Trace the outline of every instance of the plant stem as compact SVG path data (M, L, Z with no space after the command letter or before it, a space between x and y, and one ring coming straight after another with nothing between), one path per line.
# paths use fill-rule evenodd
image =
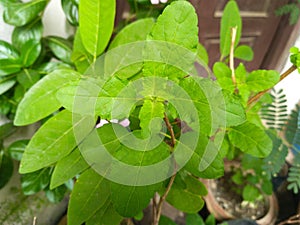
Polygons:
M231 71L231 77L235 88L235 92L238 93L238 89L237 89L235 73L234 64L234 47L236 38L237 30L237 26L231 28L231 43L230 48L229 63Z
M297 215L292 216L286 220L279 223L278 225L293 224L300 223L300 214L295 214Z
M256 94L256 95L249 99L248 103L246 104L249 106L254 103L258 101L260 98L262 96L271 89L272 88L265 90ZM284 72L284 73L280 75L280 79L278 83L288 76L289 75L298 68L294 65L293 65L288 69Z
M158 225L159 223L160 217L161 215L163 202L165 201L168 194L174 182L176 175L176 162L174 161L175 162L174 169L174 173L171 177L165 192L164 193L159 199L159 201L156 205L155 196L153 199L153 225ZM164 120L168 130L169 130L171 137L171 145L173 149L176 143L175 135L171 124L165 112L164 116Z

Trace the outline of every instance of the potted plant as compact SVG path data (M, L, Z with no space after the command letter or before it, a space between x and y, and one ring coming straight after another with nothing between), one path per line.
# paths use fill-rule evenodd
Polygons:
M188 213L197 213L204 205L203 197L207 194L206 188L198 178L217 178L222 176L224 172L223 160L230 152L230 146L255 157L265 157L272 151L272 141L257 117L260 96L280 81L280 73L270 70L259 70L248 73L242 63L235 69L233 57L249 61L253 55L250 47L238 45L241 32L241 21L236 3L230 0L224 12L221 27L221 62L215 64L213 71L217 79L212 79L212 74L207 65L207 53L198 40L197 16L192 5L185 1L175 1L169 4L156 20L149 18L140 19L126 26L112 38L116 4L114 0L104 1L86 0L79 3L70 0L62 2L69 21L75 25L76 32L74 37L67 40L53 37L43 39L47 46L62 63L47 62L42 68L46 71L36 83L28 89L18 105L14 119L14 126L23 126L41 121L42 125L30 140L23 153L19 170L21 174L39 177L48 184L38 188L61 193L65 190L66 184L76 182L71 192L68 210L68 224L100 224L117 225L122 222L130 224L131 218L142 219L144 209L152 202L152 225L159 224L163 203L166 201L181 211ZM40 13L46 1L36 1L27 3L6 3L7 11L5 15L16 15L15 9L21 7L24 11L25 18L33 18ZM206 78L199 76L195 63L201 66L207 74ZM34 15L25 10L30 7L38 12ZM16 59L18 69L23 68ZM226 66L226 61L230 61L230 66ZM15 75L20 70L9 73Z

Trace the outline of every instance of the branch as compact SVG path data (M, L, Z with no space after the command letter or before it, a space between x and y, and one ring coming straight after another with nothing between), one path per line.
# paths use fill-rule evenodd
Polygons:
M267 92L270 90L271 90L271 88L266 90L265 90L256 94L256 95L249 99L248 103L246 104L249 106L254 103L257 102L260 98L262 96ZM297 69L298 68L294 65L292 65L289 69L284 72L280 77L280 79L278 83L281 81Z
M238 93L238 89L237 89L235 73L234 64L234 47L236 38L237 30L237 26L231 28L231 40L230 51L229 60L231 61L229 61L231 72L231 77L235 88L235 92Z
M286 220L282 222L281 221L278 225L292 224L299 223L300 221L300 214L295 214L297 215L292 216Z

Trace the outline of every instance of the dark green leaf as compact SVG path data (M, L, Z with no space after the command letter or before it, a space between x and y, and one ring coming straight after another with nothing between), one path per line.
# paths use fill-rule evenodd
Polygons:
M207 225L215 225L216 224L216 220L214 216L211 214L206 218L205 223Z
M230 139L231 143L242 151L256 157L264 157L268 155L271 151L272 149L272 141L265 132L264 130L257 126L248 122L245 123L240 125L236 127L231 128L228 134Z
M0 40L0 59L10 59L12 60L17 59L19 58L19 54L17 50L9 43L2 40Z
M11 157L16 160L20 161L27 145L29 141L30 140L19 140L14 142L8 147L8 151Z
M94 59L102 53L106 47L110 39L111 35L113 31L114 23L116 8L116 0L108 0L104 1L100 0L85 0L80 3L79 8L79 23L80 31L82 42L87 51L92 55Z
M178 225L176 223L169 218L163 215L160 217L159 225Z
M43 31L43 26L41 20L41 18L37 17L37 18L32 21L32 22L24 26L20 27L15 27L12 34L12 42L15 47L19 49L28 41L34 39L32 40L40 41L42 37Z
M34 39L32 39L28 41L21 47L21 54L20 59L22 62L23 66L27 67L32 65L37 59L39 56L41 52L41 45L39 41Z
M24 174L21 177L21 184L22 190L25 195L31 195L36 193L44 189L49 185L51 173L51 168L46 168L42 169L32 173Z
M78 4L77 4L72 0L63 0L61 1L62 7L63 9L68 21L73 25L76 26L78 26Z
M205 225L205 224L201 216L197 214L187 214L186 217L186 225Z
M64 185L62 185L52 190L47 189L45 192L46 196L50 202L55 203L59 203L64 197L67 190L67 187Z
M11 133L14 129L14 127L12 121L6 118L5 116L1 115L0 116L0 139L2 139L10 134L11 134Z
M74 151L65 157L58 161L53 172L51 179L50 188L52 189L64 183L70 179L81 173L83 171L89 167L89 166L81 155L79 149L76 148Z
M244 200L251 202L252 202L258 199L259 198L261 194L258 188L252 185L249 185L249 184L244 187L242 195Z
M15 78L8 78L7 80L7 77L0 77L0 95L1 95L13 87L16 82Z
M24 70L17 74L17 80L25 89L29 89L32 86L40 79L40 75L37 71L29 69L24 69Z
M224 9L221 21L220 36L220 46L221 58L223 58L229 55L231 43L231 29L235 27L237 27L237 31L234 46L236 47L239 42L240 37L241 35L242 23L241 18L239 12L238 6L236 2L237 1L229 1L226 5Z
M46 39L48 45L51 50L56 57L66 63L67 63L71 64L72 44L67 40L63 38L54 36L47 36Z
M24 125L28 124L33 123L47 116L57 110L62 106L56 97L56 92L60 89L65 86L69 83L80 79L80 74L70 69L61 69L53 72L44 77L31 88L26 94L18 106L14 123L17 125Z
M2 150L0 153L0 189L4 187L8 182L13 174L13 162L11 158L5 154L4 153Z
M0 76L3 76L12 74L17 72L21 70L22 64L19 60L9 59L0 59Z
M248 61L252 61L253 59L254 53L251 47L246 45L241 45L237 47L234 52L234 57L242 60Z
M92 169L88 169L80 176L75 185L71 196L68 208L68 223L74 225L80 225L84 222L91 218L101 207L103 207L109 198L110 192L109 182L98 174Z
M25 3L19 2L10 2L6 7L3 17L5 22L12 25L17 26L22 26L29 23L30 22L34 19L38 17L39 13L43 11L46 6L48 1L46 0L33 0L35 1L30 1Z
M42 168L50 165L56 162L69 154L84 137L90 132L94 125L94 121L91 125L91 119L88 117L83 117L64 110L59 113L53 117L47 120L35 134L30 141L23 155L21 162L20 169L19 168L20 173L26 173L35 171ZM78 134L74 134L74 130L78 130L77 129L81 131L82 136L81 138Z

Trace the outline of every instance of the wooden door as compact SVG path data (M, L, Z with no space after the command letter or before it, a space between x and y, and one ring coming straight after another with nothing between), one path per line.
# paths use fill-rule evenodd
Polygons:
M279 30L282 19L288 20L286 18L280 17L275 15L275 10L279 7L288 2L288 0L236 0L239 7L243 23L242 24L242 35L240 41L241 44L246 44L252 47L254 51L254 61L245 63L248 70L264 67L266 68L270 66L265 63L272 63L272 58L277 57L276 55L270 56L268 54L272 49L272 45L277 35L282 35ZM210 62L210 66L216 61L218 61L220 57L219 48L219 39L220 21L225 5L228 0L190 0L195 7L198 15L199 23L199 37L200 41L208 51ZM289 37L288 35L284 38L287 40L280 40L286 42ZM283 49L281 49L280 54L281 54Z

